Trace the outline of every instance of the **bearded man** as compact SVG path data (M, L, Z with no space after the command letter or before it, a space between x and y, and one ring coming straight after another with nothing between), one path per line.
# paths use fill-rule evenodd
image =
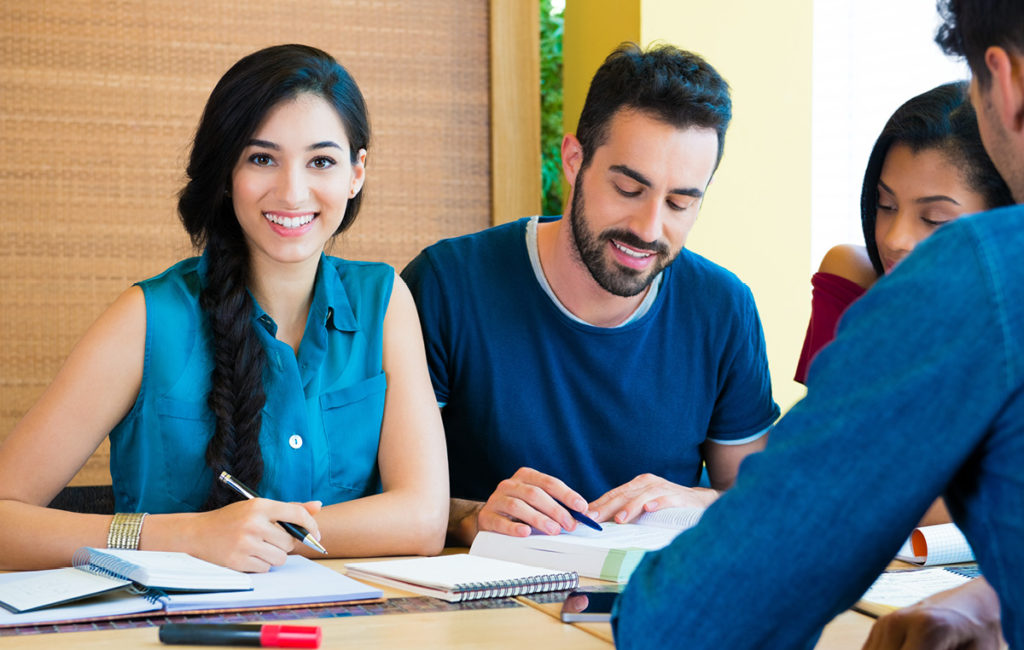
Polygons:
M675 506L706 506L733 483L742 459L765 446L768 430L780 412L772 397L762 328L751 292L734 274L683 248L721 157L732 108L727 83L701 57L664 44L646 51L627 43L608 56L592 80L576 134L565 135L560 153L570 193L565 216L528 218L429 246L402 273L416 300L424 332L431 377L446 429L451 485L450 541L469 545L479 529L526 537L534 529L553 534L576 528L570 508L600 521L630 522L643 512ZM706 465L709 488L698 486Z

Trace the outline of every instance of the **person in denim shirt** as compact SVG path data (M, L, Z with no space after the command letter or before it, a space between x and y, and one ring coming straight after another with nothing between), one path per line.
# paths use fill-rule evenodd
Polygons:
M1024 207L1012 206L962 218L938 231L848 310L834 341L820 353L809 371L807 396L776 425L768 449L745 460L733 489L708 509L700 524L642 561L619 601L613 619L617 648L811 648L824 624L855 602L894 556L902 541L936 496L945 495L952 516L970 541L987 581L970 582L972 596L959 599L939 640L914 632L884 640L887 647L960 647L960 640L992 648L994 604L998 595L1003 636L1012 648L1024 647L1024 356ZM1019 203L1024 196L1024 3L1016 0L946 0L939 5L945 22L937 39L948 52L965 55L974 74L970 91L984 145Z
M310 552L276 523L281 520L305 526L334 556L434 554L442 549L447 513L447 469L440 415L432 396L419 325L411 295L390 266L325 256L324 247L353 222L359 210L370 131L365 104L353 77L328 54L304 45L283 45L263 49L239 60L214 87L197 130L178 209L183 223L202 256L184 261L124 292L83 337L49 389L0 447L0 552L4 568L42 568L69 564L76 548L83 546L178 550L243 571L266 571L294 552ZM79 514L44 508L109 433L112 471L117 516ZM214 479L226 470L264 496L247 502Z

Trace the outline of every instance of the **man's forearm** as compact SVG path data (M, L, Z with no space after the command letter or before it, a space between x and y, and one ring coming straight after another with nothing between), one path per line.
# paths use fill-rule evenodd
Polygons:
M450 500L449 519L447 533L447 545L470 546L478 531L477 516L485 502L453 498Z

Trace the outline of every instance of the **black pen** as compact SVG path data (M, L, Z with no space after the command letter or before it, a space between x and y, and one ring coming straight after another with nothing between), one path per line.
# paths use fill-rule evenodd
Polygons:
M276 522L285 529L291 535L306 545L326 555L327 551L304 527L288 522L280 522ZM236 491L247 499L260 498L257 494L238 480L223 470L219 476L219 480Z

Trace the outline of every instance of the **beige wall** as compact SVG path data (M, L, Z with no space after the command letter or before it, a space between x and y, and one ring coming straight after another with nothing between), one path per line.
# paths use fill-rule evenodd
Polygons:
M811 70L812 0L786 0L769 4L744 0L567 0L565 19L565 128L574 129L590 77L608 52L621 41L630 40L646 45L662 40L703 55L733 87L733 121L727 136L725 153L687 247L734 271L753 290L764 325L776 399L785 411L805 392L792 378L809 315Z

